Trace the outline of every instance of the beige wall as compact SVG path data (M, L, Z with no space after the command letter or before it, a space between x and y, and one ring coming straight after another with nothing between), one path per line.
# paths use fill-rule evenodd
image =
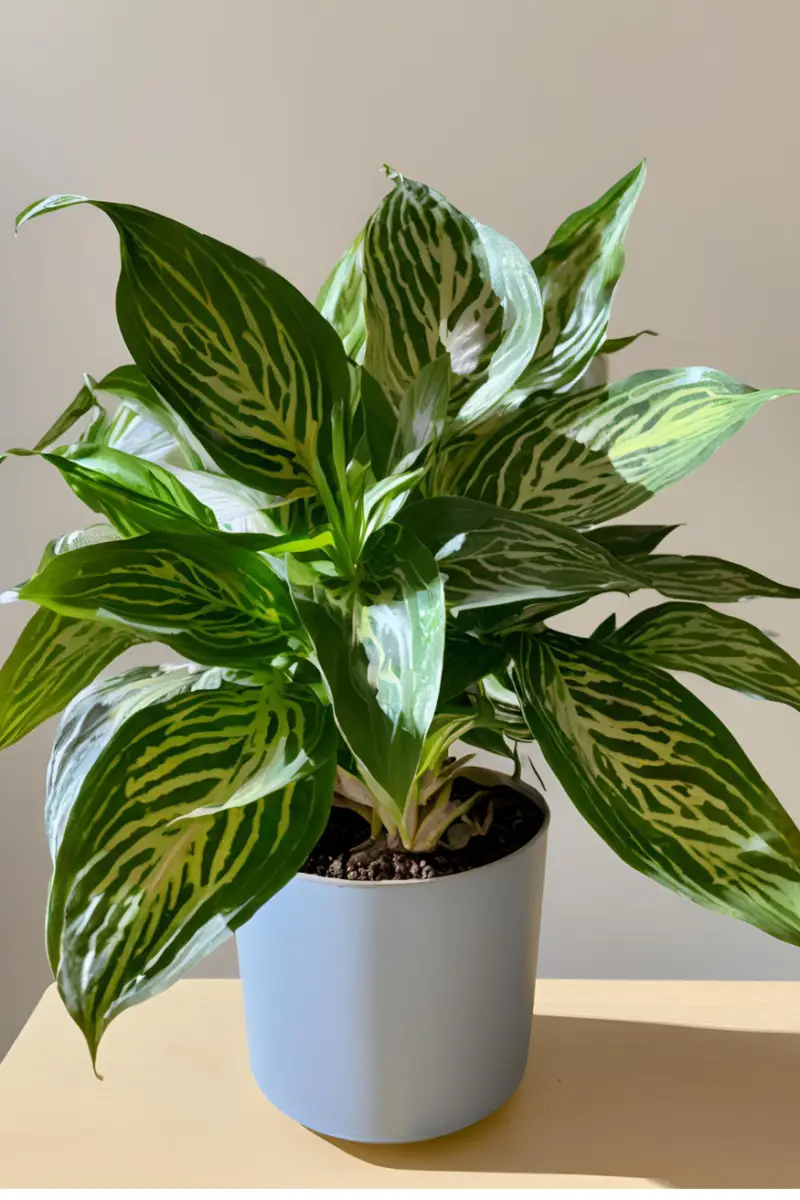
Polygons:
M651 174L629 236L629 268L615 308L612 331L621 335L648 324L662 336L630 349L620 369L706 363L763 386L800 385L798 184L800 5L794 0L461 0L283 0L0 0L0 279L3 445L31 445L78 387L83 370L97 375L126 360L112 312L117 260L113 231L97 212L76 210L35 223L15 243L11 218L26 203L52 191L72 191L154 207L260 255L311 294L383 192L383 160L440 188L461 206L536 253L563 215L592 199L645 154ZM547 775L554 815L541 968L547 975L800 977L800 953L668 894L624 868L580 821ZM689 523L673 540L676 550L715 551L799 584L800 401L784 400L767 410L696 477L652 501L641 517ZM0 758L0 1053L48 981L41 929L49 865L42 830L42 792L52 723ZM16 460L0 469L0 584L7 587L30 573L47 538L83 523L82 508L44 465ZM800 717L791 711L720 693L711 697L790 809L800 818L797 757ZM800 655L800 611L788 602L753 602L746 615L781 633L785 647ZM0 655L8 652L27 615L13 606L0 610ZM233 969L230 951L208 969Z

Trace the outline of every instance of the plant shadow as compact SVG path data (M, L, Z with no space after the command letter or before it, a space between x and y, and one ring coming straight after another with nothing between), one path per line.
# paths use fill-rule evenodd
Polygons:
M620 1177L649 1180L676 1187L717 1188L795 1187L800 1184L800 1034L738 1031L541 1015L535 1019L529 1067L520 1090L502 1109L472 1128L428 1143L372 1146L335 1141L344 1152L382 1167L405 1170Z

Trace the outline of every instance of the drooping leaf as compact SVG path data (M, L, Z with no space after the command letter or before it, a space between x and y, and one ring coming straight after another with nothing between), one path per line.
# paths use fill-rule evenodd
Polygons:
M640 612L619 629L596 630L594 635L644 663L668 670L693 672L717 684L765 699L784 703L800 710L800 665L763 632L746 621L718 612L699 604L668 602Z
M612 590L629 591L641 584L625 565L572 529L535 517L456 497L435 497L406 508L397 519L434 551L444 582L447 602L457 610L536 599L549 600L571 594Z
M111 218L121 237L122 267L117 293L117 314L121 332L136 363L158 394L165 398L223 470L246 485L285 495L312 491L320 463L328 454L329 417L335 403L347 395L349 384L346 355L340 340L325 318L285 279L252 257L181 224L143 209L67 195L43 200L20 215L18 225L45 212L79 203L92 203Z
M444 350L449 353L453 377L450 397L454 410L465 404L459 419L471 422L481 417L511 387L532 356L541 326L541 299L536 278L520 251L508 240L460 212L440 194L387 168L395 186L367 223L363 246L366 330L365 367L375 377L394 408L422 370Z
M440 458L433 485L435 494L465 496L574 525L592 525L621 516L698 467L770 399L792 393L788 390L756 391L710 368L688 368L683 370L642 372L610 386L566 396L540 397L484 431L481 437L455 439Z
M76 495L91 509L106 516L125 537L147 532L185 533L196 536L217 526L211 510L200 502L175 476L156 464L146 462L130 454L89 443L77 443L57 453L40 452L38 456L57 468ZM26 455L33 452L13 449L6 453Z
M152 534L103 545L88 546L57 557L18 590L19 598L31 600L66 616L100 620L144 638L162 641L194 662L233 667L267 666L271 657L286 651L288 633L296 627L296 617L286 584L259 554L217 539Z
M337 332L349 358L358 363L362 362L364 344L366 336L365 305L365 286L363 264L363 250L364 230L357 237L333 269L317 297L316 306Z
M773 581L749 568L710 556L692 555L648 555L647 557L633 556L627 560L646 586L653 588L664 595L678 599L709 601L717 603L732 602L759 597L768 597L794 599L800 597L800 589Z
M605 340L614 289L624 266L623 240L629 220L645 179L645 165L643 161L590 206L574 213L557 229L544 252L534 259L532 265L540 284L544 310L542 332L534 358L516 384L519 392L559 392L571 386L582 374Z
M422 746L435 712L440 685L444 644L444 601L441 581L432 554L407 531L396 525L388 525L372 536L364 550L361 587L338 594L309 582L298 569L290 576L295 602L302 621L314 644L316 659L327 686L338 727L383 806L394 820L400 823L406 799L417 769Z
M94 1059L103 1030L118 1013L166 988L246 920L297 872L321 833L329 813L335 765L335 738L325 710L309 692L303 695L283 686L243 687L220 680L218 687L188 692L157 701L129 716L110 738L84 778L65 821L58 846L48 906L47 941L49 958L66 1006L84 1034Z
M627 654L594 641L552 633L519 638L515 653L514 680L530 728L555 774L585 819L625 862L674 891L716 911L742 919L783 940L800 945L800 832L727 729L699 700L669 676Z
M137 641L133 634L94 621L71 618L40 607L27 624L0 672L0 749L20 740L45 720L57 713L109 663Z

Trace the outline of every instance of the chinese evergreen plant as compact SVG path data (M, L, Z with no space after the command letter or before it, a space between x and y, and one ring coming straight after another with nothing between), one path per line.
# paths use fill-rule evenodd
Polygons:
M779 391L759 391L705 367L646 371L608 386L598 365L633 338L606 339L612 295L623 266L622 239L645 176L642 164L589 207L570 216L532 263L504 236L462 213L434 190L389 170L393 186L312 303L262 262L167 218L130 206L56 195L25 210L18 224L55 209L91 202L114 222L122 243L116 314L133 363L85 385L32 452L50 463L103 522L51 542L32 578L3 597L38 606L1 673L0 744L10 744L65 707L47 775L46 823L54 864L47 915L47 948L62 997L93 1052L113 1016L171 984L248 918L299 870L326 825L332 802L355 808L369 822L364 841L418 851L461 844L487 827L454 779L481 771L449 754L455 740L518 758L517 745L534 740L581 814L627 863L690 899L800 943L800 832L720 720L668 673L689 670L728 687L800 707L800 667L753 625L706 606L757 596L798 597L800 591L718 558L659 552L670 527L611 523L696 467ZM554 631L547 619L599 594L652 588L668 599L617 628L612 618L587 638ZM189 661L95 678L121 652L143 641L164 643Z

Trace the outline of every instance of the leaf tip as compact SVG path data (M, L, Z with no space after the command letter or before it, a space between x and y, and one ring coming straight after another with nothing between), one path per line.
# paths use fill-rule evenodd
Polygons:
M397 171L387 163L383 163L381 168L386 175L393 183L398 184L404 182L404 177L401 172Z
M90 202L87 197L70 194L55 194L37 201L23 209L17 216L15 220L15 233L18 233L20 229L26 222L47 212L74 205Z

